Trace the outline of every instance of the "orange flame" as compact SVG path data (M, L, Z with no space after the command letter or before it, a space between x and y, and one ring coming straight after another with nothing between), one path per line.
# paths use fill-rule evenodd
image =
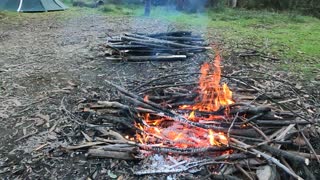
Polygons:
M209 63L207 63L203 64L201 68L201 75L199 81L199 86L201 97L201 102L194 105L186 105L179 107L182 109L189 109L202 111L209 112L213 112L218 110L223 106L227 106L234 103L232 99L232 92L226 84L220 85L221 77L221 70L220 65L221 61L221 57L218 52L217 50L215 60L212 67ZM213 71L212 75L209 73Z
M136 124L136 127L143 131L143 134L137 134L136 140L142 144L157 143L166 146L185 148L190 147L201 147L226 145L228 144L228 140L225 134L221 132L214 132L213 130L209 130L196 127L192 128L187 127L184 125L177 122L169 121L169 119L163 118L151 117L149 113L146 113L141 116L145 123L150 126L144 126L140 124ZM200 102L193 105L184 105L178 108L192 110L190 114L185 117L191 121L196 121L200 122L204 120L213 122L217 119L221 119L221 116L212 116L205 118L196 116L196 111L210 112L214 112L235 102L232 99L232 92L226 84L220 85L221 77L221 69L220 67L221 57L217 51L213 64L204 63L201 68L201 75L199 79L199 92L200 96L198 99ZM145 96L144 100L148 102L148 96ZM155 138L161 141L159 142L155 142Z

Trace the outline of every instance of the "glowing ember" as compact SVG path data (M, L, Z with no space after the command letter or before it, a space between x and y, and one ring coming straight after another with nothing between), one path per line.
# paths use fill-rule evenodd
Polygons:
M136 127L140 129L145 133L136 134L136 140L142 144L160 144L164 146L171 147L187 148L190 147L198 147L219 146L228 144L228 140L224 133L195 127L190 128L178 122L171 121L170 119L162 118L146 113L141 115L141 116L144 121L145 125L136 124ZM188 120L203 123L204 120L209 123L221 118L224 115L210 115L206 117L197 117L197 112L214 112L220 110L220 108L225 107L233 103L232 97L232 93L226 84L220 85L221 75L220 63L221 59L219 53L217 53L213 64L206 63L201 66L201 75L199 81L199 91L200 97L197 99L199 103L192 105L183 105L178 109L186 110L190 110L191 112L185 116ZM148 102L148 95L143 99Z

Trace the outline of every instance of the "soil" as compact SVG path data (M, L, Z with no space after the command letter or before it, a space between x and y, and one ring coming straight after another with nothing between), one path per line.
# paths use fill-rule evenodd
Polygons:
M116 93L107 86L104 80L109 80L125 86L129 89L133 87L127 86L141 81L137 77L142 77L147 80L153 77L183 69L187 71L196 70L204 58L194 58L184 62L169 63L165 62L130 63L117 63L105 61L99 45L104 42L107 37L125 32L140 32L144 33L159 32L182 28L176 25L161 21L147 18L109 17L95 13L64 12L29 14L24 14L16 19L0 17L0 152L0 177L9 179L18 178L24 179L28 178L35 179L110 179L114 178L123 179L138 179L131 175L132 168L137 162L124 161L108 159L101 159L87 158L82 152L66 153L59 150L61 146L79 143L71 141L80 135L73 132L82 128L76 123L82 120L72 114L77 108L77 104L85 98L99 98L108 100L116 97Z

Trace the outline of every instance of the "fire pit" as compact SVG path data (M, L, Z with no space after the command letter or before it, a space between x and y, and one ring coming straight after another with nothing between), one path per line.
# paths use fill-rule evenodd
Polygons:
M268 93L236 76L223 76L221 72L221 57L218 49L212 46L215 50L214 58L202 64L199 72L186 72L175 74L170 74L149 80L136 86L130 91L112 82L106 80L107 84L120 93L119 98L114 101L92 100L87 100L78 106L85 119L93 118L93 123L85 125L95 131L94 139L86 133L82 132L88 142L74 146L65 147L65 149L71 151L85 148L87 156L112 158L130 160L141 160L141 166L132 173L137 175L187 172L192 173L200 172L206 166L212 178L236 178L230 175L236 170L240 171L244 178L252 179L264 176L270 172L285 172L284 177L292 176L297 179L302 179L290 166L290 162L297 162L303 165L309 165L309 158L318 159L318 156L298 151L295 141L299 140L305 142L307 147L314 151L303 131L307 126L317 121L308 119L277 101ZM198 76L197 81L184 82L180 80ZM105 128L105 124L117 124L117 128ZM267 100L273 104L259 103L257 102ZM249 96L256 92L260 96ZM240 85L246 89L238 87Z

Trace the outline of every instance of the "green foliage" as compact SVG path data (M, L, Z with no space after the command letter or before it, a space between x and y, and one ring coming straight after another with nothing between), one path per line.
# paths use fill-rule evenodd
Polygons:
M318 17L320 17L320 1L318 0L258 0L260 1L254 0L238 0L238 6L243 8L252 9L267 9L272 10L289 11L293 11L302 13L308 15L312 15Z

